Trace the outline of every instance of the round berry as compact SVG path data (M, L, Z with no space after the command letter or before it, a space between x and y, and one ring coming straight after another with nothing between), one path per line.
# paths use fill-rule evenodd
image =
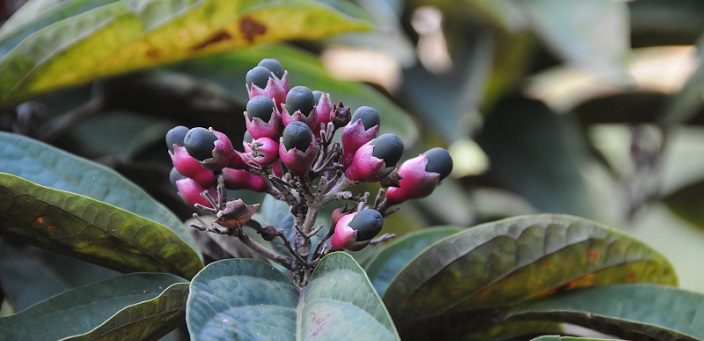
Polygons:
M263 122L269 122L273 113L275 109L275 102L270 98L264 95L260 95L254 97L247 102L246 107L246 111L247 115L251 121L256 117L260 118Z
M176 186L176 181L181 180L186 178L185 176L178 172L176 168L174 168L176 167L172 168L169 175L169 179L171 183L175 188Z
M349 224L351 228L357 231L356 241L367 241L373 239L381 230L383 226L383 217L378 211L371 209L363 209L356 214Z
M285 71L282 65L278 60L271 58L261 60L258 64L258 66L261 66L266 68L278 78L281 79L283 76Z
M315 104L315 98L313 92L308 88L304 86L296 86L289 91L286 97L286 107L289 113L292 114L300 110L303 115L307 116L311 113L314 108Z
M197 127L189 130L184 139L184 145L189 155L198 160L201 161L212 157L212 152L214 148L214 143L217 139L216 135L207 129L201 127Z
M262 89L266 88L269 79L271 74L271 71L265 67L261 66L257 66L247 72L245 78L246 84L251 87L252 85L256 85L258 87Z
M433 148L425 152L424 154L428 160L425 169L428 173L429 172L439 173L441 180L448 176L451 172L453 167L453 162L447 150L437 147L439 148Z
M182 146L184 145L184 139L189 130L186 126L176 126L168 131L165 138L166 143L168 148L173 151L173 145Z
M403 142L394 134L384 134L371 141L373 148L372 155L377 158L382 159L387 167L395 165L400 159L404 150Z
M350 122L355 122L359 119L361 119L365 130L367 130L375 126L380 124L380 119L379 115L376 110L370 107L366 106L360 106L353 114Z
M301 151L305 152L313 140L313 134L311 130L305 123L298 121L294 121L285 127L283 133L283 139L284 147L288 150L295 148Z
M313 92L314 98L314 103L318 103L323 94L324 93L318 90L314 90Z

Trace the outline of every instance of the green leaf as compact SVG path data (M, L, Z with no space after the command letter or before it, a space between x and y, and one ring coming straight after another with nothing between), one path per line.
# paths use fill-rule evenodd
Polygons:
M334 103L342 101L353 110L364 105L374 107L380 114L381 121L380 125L381 133L394 133L408 145L413 144L418 137L418 130L407 113L382 94L370 87L363 84L337 80L327 73L317 57L301 50L284 45L269 45L250 49L237 51L206 58L202 58L178 65L176 69L216 82L232 92L232 96L244 104L248 100L244 79L246 72L256 65L261 59L273 57L280 61L289 74L289 82L291 86L304 85L312 89L330 93L331 99ZM244 125L244 117L239 118Z
M379 295L383 296L385 291L393 279L410 261L427 247L437 241L448 236L458 232L461 229L450 227L442 227L438 228L426 229L407 234L379 252L372 259L365 267L367 274Z
M30 244L68 255L123 272L138 271L169 272L188 278L192 277L203 265L195 251L167 228L150 220L111 205L83 196L38 185L10 174L0 173L0 235L11 240Z
M664 197L663 201L671 211L680 218L697 227L704 229L704 211L702 211L702 205L704 205L704 201L702 195L704 195L704 180L700 180L696 182L680 188Z
M187 323L191 337L195 340L249 340L260 339L283 340L399 340L398 335L387 312L363 271L350 255L340 252L335 252L325 257L317 266L307 286L301 289L297 288L288 277L265 262L248 259L231 259L212 263L202 270L193 280L187 304Z
M658 0L640 0L628 2L631 30L631 47L660 46L691 45L704 31L704 3L698 0L679 0L676 5Z
M397 326L408 326L433 317L503 307L533 298L548 295L556 291L585 286L627 282L652 282L660 284L676 284L677 280L673 269L664 257L644 244L603 225L576 217L544 214L517 217L484 224L459 232L432 245L410 262L392 281L383 297Z
M539 0L525 1L525 7L532 20L534 29L550 47L570 63L595 71L606 77L619 77L614 81L624 81L627 76L624 67L623 59L628 51L629 43L629 26L628 7L626 3L607 0L585 1Z
M141 189L111 169L79 157L38 141L18 135L0 132L0 157L3 161L0 165L0 172L16 175L40 185L86 196L120 208L165 226L169 229L194 250L198 250L194 240L179 219L163 205L156 201Z
M39 93L92 80L96 78L224 51L269 42L294 39L318 39L344 32L369 29L369 25L362 21L348 16L318 2L307 0L250 0L228 1L204 0L120 0L53 23L27 36L11 50L0 57L0 73L4 76L0 84L0 104L13 103Z
M494 109L489 116L476 140L489 158L490 169L487 175L495 179L503 186L523 196L533 204L539 211L590 216L592 209L589 202L583 175L583 168L587 163L587 150L583 137L572 116L558 115L541 102L521 97L511 97L501 101Z
M522 305L508 311L504 317L511 319L534 319L567 322L584 326L626 339L639 340L700 340L704 338L704 295L676 288L647 284L623 284L585 288L556 295Z
M606 341L610 340L615 341L619 341L615 339L594 338L592 337L576 337L566 336L550 335L541 336L536 338L531 339L531 341Z
M73 289L51 298L14 315L0 319L0 335L15 340L86 340L90 339L113 340L129 340L158 338L182 323L188 291L188 282L178 277L166 274L147 273L125 275Z

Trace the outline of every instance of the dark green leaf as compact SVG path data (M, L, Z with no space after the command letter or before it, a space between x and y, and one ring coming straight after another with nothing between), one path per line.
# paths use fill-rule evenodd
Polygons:
M139 273L126 275L91 284L68 291L33 306L17 314L0 319L0 334L4 338L16 340L87 340L91 339L112 340L134 340L156 338L165 334L183 321L186 298L188 294L188 282L178 277L166 274L148 273Z
M247 259L232 259L211 263L193 279L190 295L187 304L187 321L191 337L195 340L252 340L259 339L282 340L398 340L398 336L387 312L363 271L351 256L339 251L325 257L317 266L308 285L302 289L297 288L288 277L265 262Z
M619 340L613 339L596 338L590 337L575 337L567 336L549 335L541 336L530 340L533 341L606 341L610 340L615 341Z
M679 0L676 5L658 0L639 0L628 2L631 30L631 43L632 47L668 45L692 45L704 30L704 3L698 0Z
M598 223L574 217L557 215L532 215L502 220L473 227L436 242L415 258L394 278L383 297L397 326L409 326L428 318L441 318L446 314L469 312L511 305L532 298L548 295L556 291L591 285L628 282L652 282L660 284L677 284L673 268L663 256L642 243Z
M0 172L16 175L40 185L86 196L123 209L167 227L194 250L198 249L189 233L178 218L164 206L153 199L145 192L112 170L100 165L32 139L17 135L0 132L0 168Z
M48 25L29 35L8 52L0 57L0 71L4 76L0 84L0 104L12 103L39 93L92 80L96 78L247 46L268 42L292 39L318 39L343 32L370 29L366 23L313 1L306 0L232 1L194 0L189 1L165 0L128 1L123 0L114 2Z
M667 207L679 217L697 227L704 229L704 210L702 210L704 203L704 180L701 180L685 186L667 195L663 200Z
M590 287L567 292L521 305L508 311L506 317L512 319L534 319L567 322L584 326L626 339L639 340L700 340L704 338L704 295L676 288L647 284L624 284Z
M72 256L120 271L148 271L173 273L188 278L192 277L203 265L195 251L170 230L162 225L114 206L83 196L38 185L10 174L0 173L0 235L11 240L30 244Z
M334 103L342 101L353 110L364 105L373 107L381 114L380 134L387 133L394 133L408 144L414 143L418 136L417 129L407 114L398 106L377 91L370 87L362 84L337 80L327 73L317 57L300 50L283 45L270 45L194 60L177 66L178 70L187 72L216 82L231 91L233 96L244 103L248 100L244 81L246 72L257 64L261 59L276 57L289 73L289 82L291 86L304 85L311 89L330 93L331 99ZM240 115L235 115L236 119L245 119Z
M519 97L513 97L501 101L493 110L476 140L489 157L491 167L487 175L496 179L503 186L525 197L540 211L590 216L591 211L582 172L587 160L587 151L581 134L571 116L560 116L552 111L544 103Z
M410 261L427 247L437 241L448 236L458 232L460 229L451 227L445 228L439 228L425 229L405 235L376 254L376 256L364 267L367 274L379 295L383 296L386 289L394 278Z

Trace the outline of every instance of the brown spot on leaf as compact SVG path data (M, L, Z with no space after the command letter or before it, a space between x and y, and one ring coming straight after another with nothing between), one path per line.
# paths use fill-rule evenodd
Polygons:
M588 253L588 257L589 261L593 262L598 260L599 258L599 254L597 251L591 250Z
M42 224L45 222L45 221L44 217L40 216L36 218L37 223Z
M54 226L52 225L48 225L47 228L48 231L52 231L54 230Z
M267 26L260 22L248 16L244 16L240 21L239 25L239 29L242 34L247 42L252 43L256 36L265 34L267 30Z
M627 279L633 281L631 280L635 280L637 275L635 272L629 272L627 275Z
M155 59L159 57L160 56L160 52L158 49L154 48L149 48L146 52L146 56L149 58Z
M228 32L224 31L219 31L204 41L198 44L193 47L194 50L199 50L204 48L213 44L215 44L232 39L232 37Z

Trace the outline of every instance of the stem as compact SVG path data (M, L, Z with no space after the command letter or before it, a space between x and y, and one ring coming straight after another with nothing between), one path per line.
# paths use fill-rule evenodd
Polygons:
M253 240L240 228L237 228L233 233L240 241L254 251L267 258L285 267L286 269L291 270L293 264L291 260L278 254L271 250L263 246L257 242Z
M40 127L37 136L42 140L48 142L53 141L62 134L77 124L92 116L96 115L104 109L105 102L103 97L95 97L78 107L62 115L51 120Z

